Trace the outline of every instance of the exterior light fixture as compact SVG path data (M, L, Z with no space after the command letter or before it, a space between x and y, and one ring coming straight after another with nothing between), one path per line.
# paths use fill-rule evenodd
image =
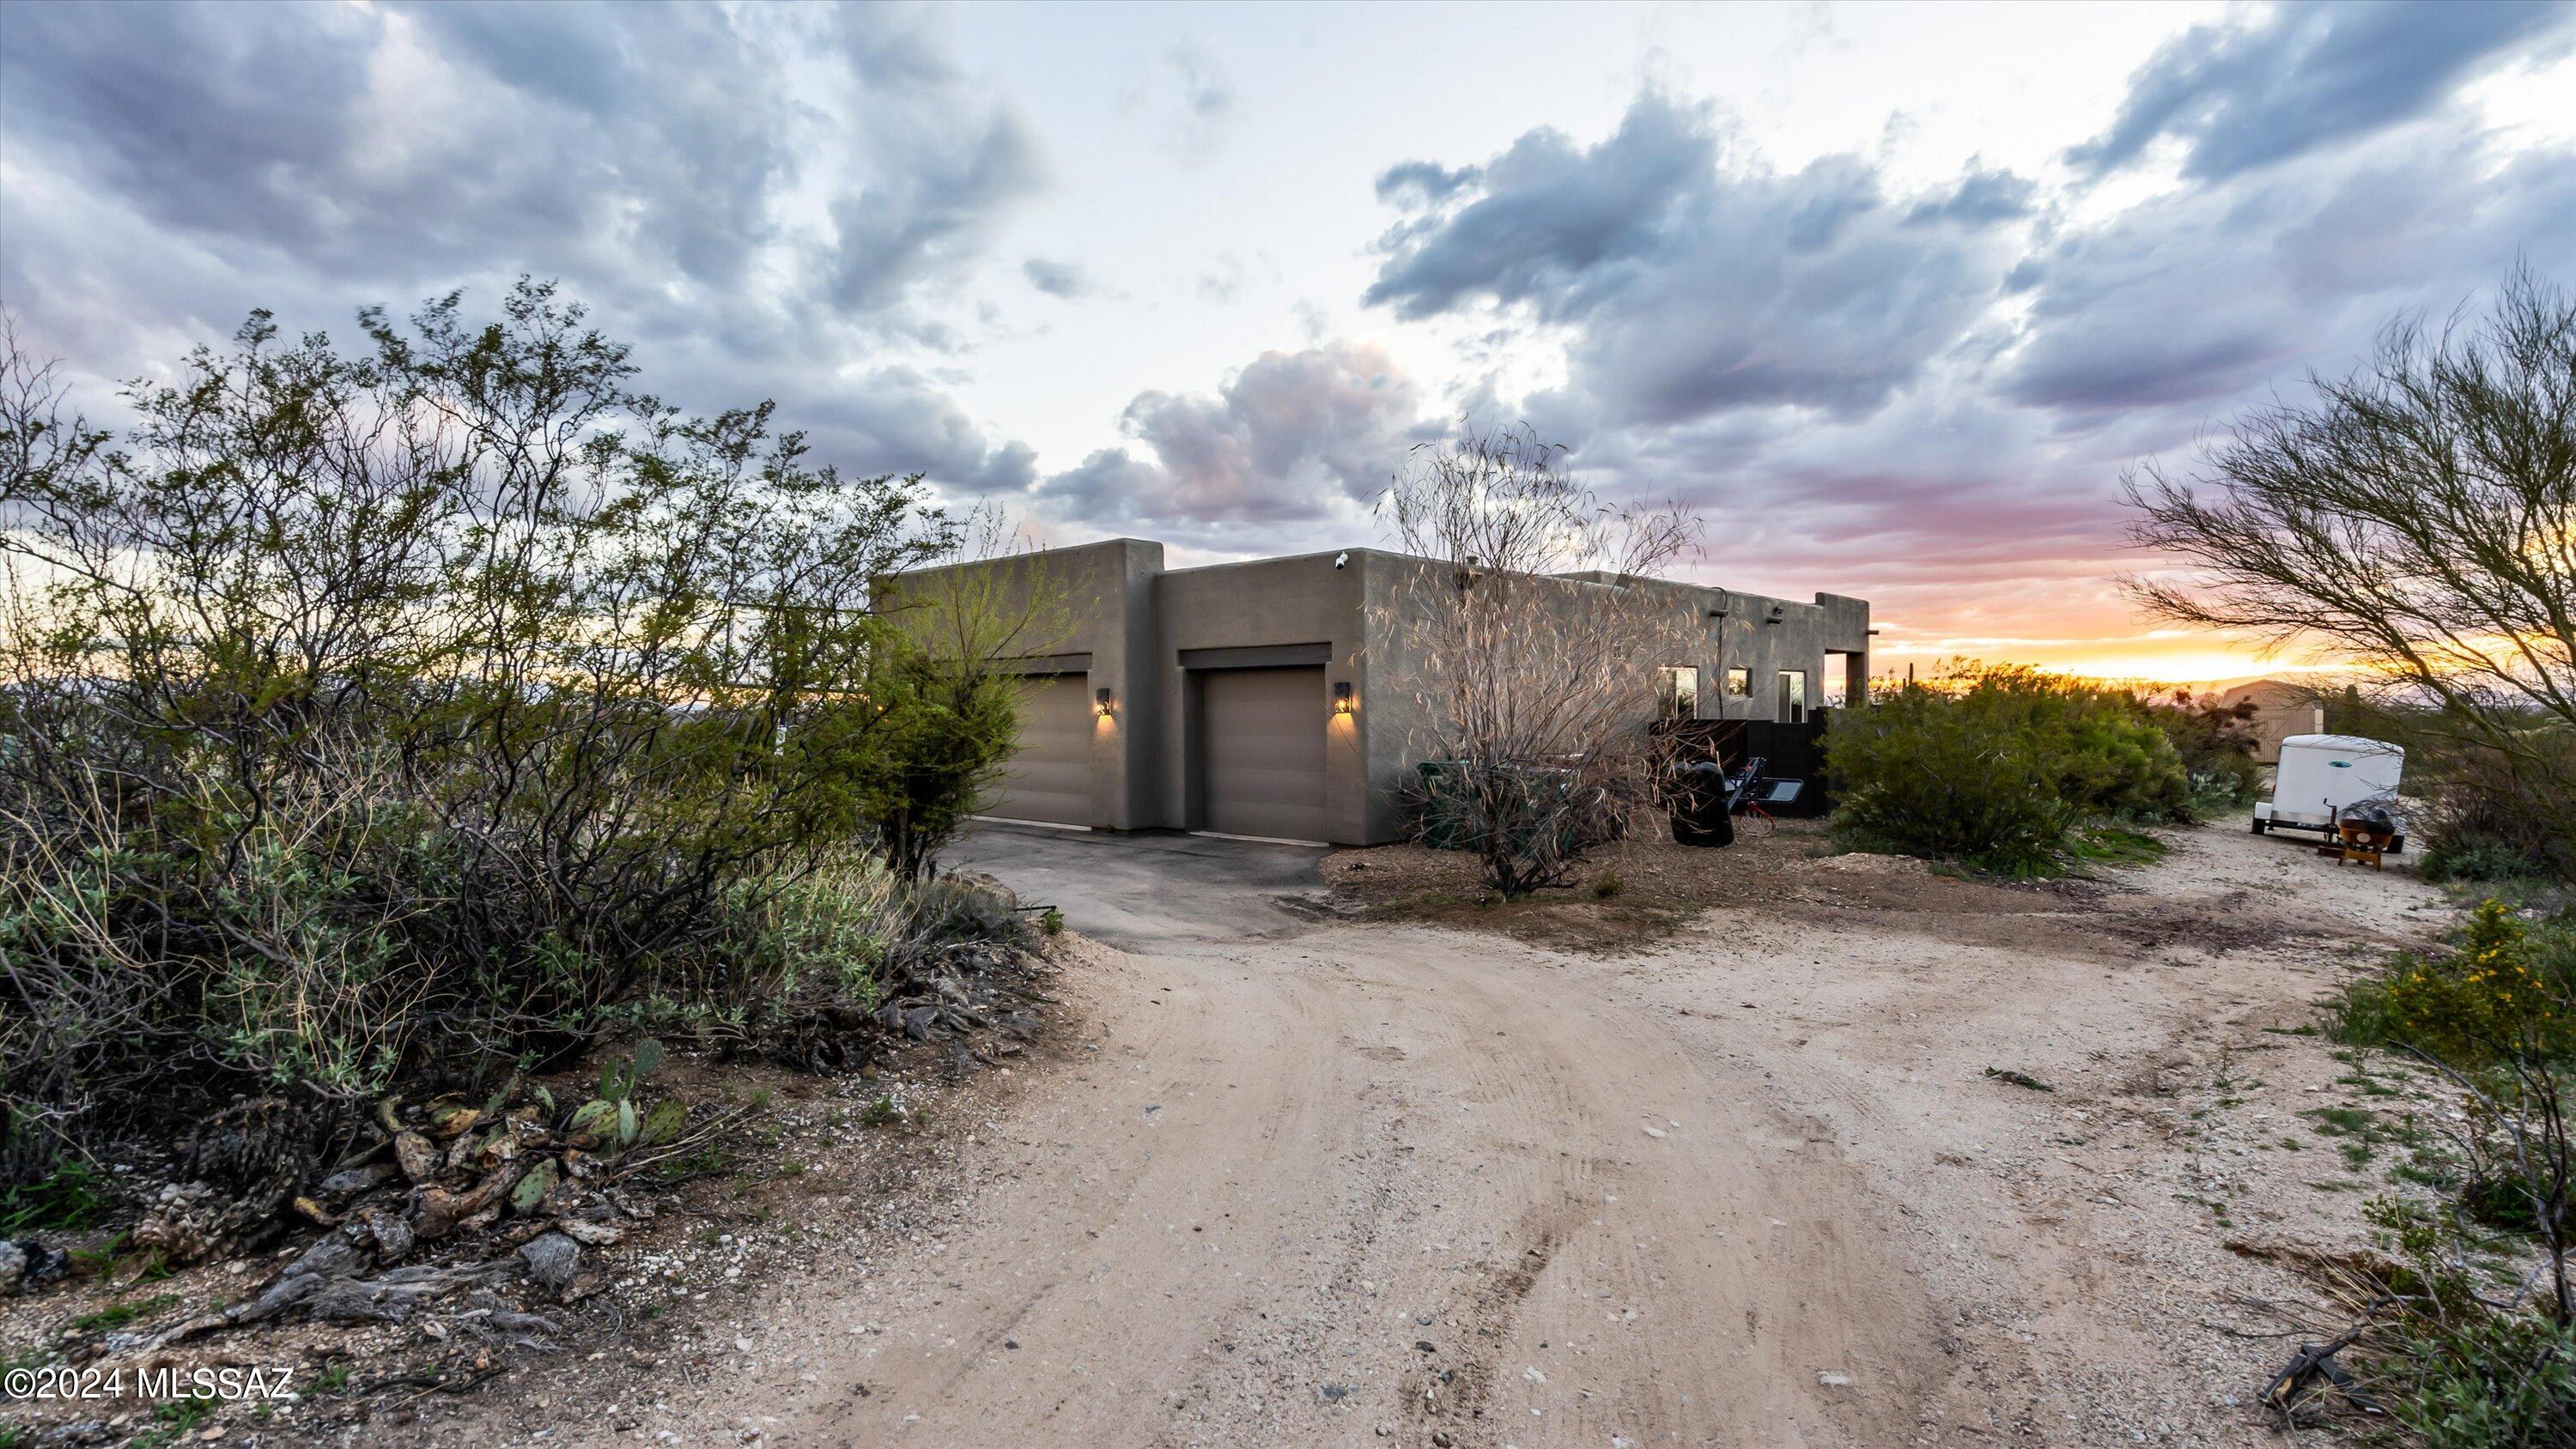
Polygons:
M1355 711L1355 703L1353 685L1348 681L1335 682L1333 689L1333 708L1335 713L1348 715Z
M1097 690L1095 697L1095 713L1102 718L1112 717L1115 712L1115 704L1112 690L1104 687Z

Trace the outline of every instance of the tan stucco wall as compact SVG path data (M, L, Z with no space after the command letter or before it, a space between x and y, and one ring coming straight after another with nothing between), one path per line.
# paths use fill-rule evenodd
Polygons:
M1180 661L1184 651L1323 645L1327 650L1319 712L1327 732L1325 817L1336 843L1376 843L1402 838L1400 794L1428 732L1415 702L1392 684L1411 668L1386 624L1412 581L1445 564L1363 548L1165 572L1159 543L1120 539L962 567L1017 571L1061 596L1066 624L1049 648L1030 647L1030 655L1087 654L1090 686L1115 689L1119 708L1095 738L1094 825L1110 828L1199 828L1194 681ZM1656 580L1632 580L1623 585L1662 592L1698 642L1669 663L1699 667L1702 717L1769 719L1776 713L1778 671L1804 670L1810 708L1822 703L1827 651L1851 654L1854 682L1865 680L1870 612L1865 601L1826 594L1802 603ZM1728 666L1751 670L1752 698L1727 699L1722 688ZM1354 711L1333 713L1331 691L1340 682L1354 687ZM1568 578L1567 591L1607 586L1602 580Z
M2269 678L2232 688L2219 694L2220 703L2231 706L2250 700L2257 707L2249 723L2256 737L2255 759L2262 763L2278 764L2281 741L2292 735L2323 732L2323 705L2311 687Z
M1196 684L1180 662L1183 652L1207 649L1255 649L1322 643L1329 650L1316 710L1327 732L1325 813L1331 840L1347 844L1386 837L1371 833L1368 782L1369 728L1364 709L1344 718L1331 714L1331 688L1337 682L1350 682L1363 695L1362 571L1332 566L1337 554L1325 553L1167 572L1155 583L1155 617L1160 636L1155 652L1164 738L1177 743L1153 763L1162 788L1160 823L1175 829L1199 829L1205 817L1195 791L1199 774L1194 716Z
M898 575L879 584L881 603L899 623L907 617L906 593L929 600L957 574L972 570L988 582L968 586L987 590L996 609L1007 615L1025 611L1036 623L1014 648L1036 668L1079 655L1087 691L1113 690L1113 713L1095 721L1092 749L1092 818L1081 823L1115 830L1160 825L1160 783L1136 764L1160 757L1164 737L1161 713L1135 704L1159 698L1152 650L1154 580L1163 573L1163 545L1146 540L1116 539Z

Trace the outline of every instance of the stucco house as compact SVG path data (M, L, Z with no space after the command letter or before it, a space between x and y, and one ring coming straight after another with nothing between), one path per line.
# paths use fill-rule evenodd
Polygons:
M1035 576L1064 609L1043 650L1011 661L1029 680L1019 749L992 813L1003 818L1113 830L1166 828L1285 840L1371 845L1401 838L1405 828L1399 792L1416 764L1408 743L1419 734L1396 690L1375 688L1382 671L1398 668L1387 614L1431 561L1383 551L1359 549L1169 570L1159 542L1116 539L906 575L889 582L895 593L952 570L985 570L1004 589ZM1666 665L1665 690L1682 712L1706 718L1799 721L1822 700L1830 658L1838 662L1853 704L1866 686L1870 627L1866 601L1823 593L1804 603L1660 580L1562 579L1563 588L1653 587L1695 620L1696 645Z

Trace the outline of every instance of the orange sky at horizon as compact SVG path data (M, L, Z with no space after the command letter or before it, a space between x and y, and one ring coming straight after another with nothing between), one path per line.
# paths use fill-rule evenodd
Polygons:
M1908 664L1925 674L1952 660L2023 664L2048 671L2117 681L2221 688L2259 678L2320 679L2351 673L2352 667L2293 647L2267 654L2255 644L2216 631L2157 628L2135 634L2092 637L1969 636L1910 630L1895 622L1879 623L1870 666L1875 677L1902 676Z

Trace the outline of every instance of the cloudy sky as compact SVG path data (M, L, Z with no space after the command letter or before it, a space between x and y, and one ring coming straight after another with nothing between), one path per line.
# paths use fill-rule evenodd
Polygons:
M1374 540L1370 500L1410 446L1469 418L1536 424L1607 494L1689 501L1711 520L1704 578L1795 598L1823 588L1873 599L1892 658L1963 653L2189 679L2254 671L2229 641L2159 633L2130 613L2111 580L2155 563L2122 547L2117 474L2140 456L2178 457L2237 410L2352 364L2387 318L2479 301L2517 259L2576 283L2576 10L2552 5L1828 7L825 6L102 5L0 5L0 296L26 345L63 359L94 397L271 307L287 327L347 330L356 307L553 276L637 348L651 387L698 409L774 396L824 459L855 471L922 471L956 499L1000 502L1050 540L1152 536L1184 563Z

